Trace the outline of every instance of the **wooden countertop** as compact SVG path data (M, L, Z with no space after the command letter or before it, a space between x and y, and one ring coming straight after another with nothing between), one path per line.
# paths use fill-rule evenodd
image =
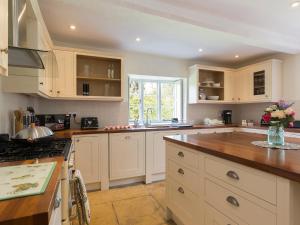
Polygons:
M251 144L252 141L265 140L267 135L239 132L234 132L232 133L202 134L200 135L181 135L164 137L164 140L174 143L196 150L222 158L270 173L295 181L300 182L300 150L286 150L270 149L258 147ZM287 142L300 143L300 140L295 138L286 138Z
M86 130L80 129L72 129L60 131L55 132L55 136L61 138L70 138L74 135L96 134L107 133L120 133L133 132L158 131L179 130L200 129L224 128L237 127L237 125L236 124L232 124L230 125L215 125L217 126L210 125L212 126L206 125L195 125L191 127L165 127L145 128L133 128L125 129L111 130L107 130L103 128Z
M54 202L56 190L57 190L62 169L63 157L56 157L54 158L49 158L39 159L40 162L51 162L56 161L57 163L55 170L53 172L52 176L44 193L40 195L38 195L23 197L0 201L0 225L48 225ZM10 166L24 164L29 164L34 162L34 160L28 160L24 161L20 161L0 163L0 167L6 166Z

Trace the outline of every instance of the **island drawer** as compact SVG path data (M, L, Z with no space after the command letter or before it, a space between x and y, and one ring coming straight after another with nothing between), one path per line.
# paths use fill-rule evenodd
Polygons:
M183 223L183 224L190 225L197 225L202 224L201 220L203 220L203 214L204 210L203 205L201 208L201 202L198 196L183 185L168 177L167 182L167 196L168 206Z
M173 159L176 162L178 162L190 168L195 169L199 169L199 154L197 154L198 152L190 150L186 148L177 145L171 144L167 144L169 145L166 145L167 158Z
M237 217L239 219L250 225L276 225L276 215L241 196L230 191L214 183L207 179L205 181L205 198L208 203L213 206L218 210L222 212L226 215L230 215L233 218Z
M205 160L205 171L210 175L222 180L223 181L264 200L275 205L276 205L276 176L254 169L240 165L235 163L220 159L211 157L207 157Z
M207 204L205 206L205 225L238 225L238 224L234 222L230 219Z
M201 180L199 174L178 163L176 163L172 160L170 158L167 162L167 175L177 181L178 183L183 184L189 189L193 192L197 194L202 193L201 189L203 190L203 188L200 188L203 186L203 181L201 186Z

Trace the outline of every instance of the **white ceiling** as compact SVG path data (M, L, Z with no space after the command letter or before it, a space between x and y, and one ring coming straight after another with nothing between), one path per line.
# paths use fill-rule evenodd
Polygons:
M53 39L60 42L67 42L73 44L94 46L98 48L106 48L151 53L187 59L198 58L208 61L231 64L236 64L251 58L265 56L276 52L295 53L300 52L300 9L290 9L288 0L162 0L65 0L38 0L48 28ZM72 32L69 28L69 24L75 24L77 29ZM142 41L138 44L135 39L138 35ZM234 54L239 54L241 59L235 59ZM202 53L197 52L199 48L203 49Z

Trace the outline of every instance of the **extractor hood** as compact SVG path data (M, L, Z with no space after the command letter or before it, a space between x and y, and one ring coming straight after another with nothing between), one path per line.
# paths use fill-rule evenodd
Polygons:
M39 29L38 22L35 15L31 5L30 0L9 0L9 38L8 61L8 66L40 69L45 69L44 65L40 55L47 51L42 50L38 49L39 47L38 31Z

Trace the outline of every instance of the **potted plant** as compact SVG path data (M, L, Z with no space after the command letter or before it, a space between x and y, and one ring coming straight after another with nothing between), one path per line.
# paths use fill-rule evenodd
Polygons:
M291 127L293 127L294 118L295 114L294 110L290 107L294 104L289 104L284 101L278 101L280 102L274 104L270 106L265 109L265 113L262 118L265 122L265 123L269 124L268 137L268 144L271 145L283 145L285 144L284 139L284 128Z

